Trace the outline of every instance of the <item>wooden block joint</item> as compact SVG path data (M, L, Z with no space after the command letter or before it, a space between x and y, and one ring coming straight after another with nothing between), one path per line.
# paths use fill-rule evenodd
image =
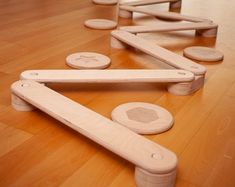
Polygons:
M176 175L176 170L174 170L168 173L160 174L154 174L144 170L138 167L135 167L135 181L138 187L174 187Z
M216 37L217 36L218 28L217 26L216 28L206 29L202 29L196 30L196 35L200 35L204 37Z
M17 110L18 111L31 111L35 109L35 107L22 99L13 93L12 93L11 97L12 101L12 104L13 108Z
M195 92L201 88L203 87L204 83L205 75L201 75L199 76L195 76L195 77L194 81L190 82L180 83L170 83L168 86L168 92L169 92L175 95L189 95Z

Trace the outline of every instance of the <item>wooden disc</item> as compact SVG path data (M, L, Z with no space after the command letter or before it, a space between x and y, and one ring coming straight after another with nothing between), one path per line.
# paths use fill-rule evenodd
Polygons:
M157 105L152 104L148 103L138 102L131 102L129 103L121 104L114 109L111 114L112 120L132 130L137 133L142 134L154 134L161 133L171 128L173 124L173 116L165 109Z
M89 19L91 20L86 20L84 24L85 26L89 28L102 30L113 29L117 27L117 23L111 20L103 19Z
M118 2L118 0L94 0L92 1L96 4L107 5L116 5Z
M90 52L78 52L80 53L76 53L69 55L66 59L66 63L71 67L78 69L103 69L109 66L111 62L110 58L104 55L98 53Z
M212 48L197 46L192 46L194 47L189 47L185 49L184 50L184 56L194 60L203 61L205 61L210 62L223 60L224 55L219 51L216 50Z

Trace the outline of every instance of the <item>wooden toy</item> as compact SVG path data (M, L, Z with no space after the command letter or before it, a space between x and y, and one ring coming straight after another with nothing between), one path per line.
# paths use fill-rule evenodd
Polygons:
M101 19L88 19L90 20L86 20L84 24L86 27L94 29L103 30L113 29L117 27L117 22L111 21L113 20Z
M181 7L181 0L136 0L138 1L124 2L122 3L121 1L120 5L135 6L141 6L155 4L166 3L170 3L170 9L182 8Z
M116 5L118 2L118 0L91 0L94 2L92 3L103 5Z
M90 52L78 52L80 53L76 53L69 55L66 59L66 64L74 68L79 69L103 69L109 66L111 62L111 59L108 57L104 55L98 53Z
M153 25L145 26L125 26L118 28L121 30L122 30L135 34L139 33L158 32L175 31L192 30L196 30L196 34L201 33L202 36L207 37L216 37L217 35L217 33L218 25L214 23L208 22L199 22L195 23L157 23Z
M122 49L129 45L138 49L164 62L176 68L185 70L190 71L195 74L195 80L191 83L187 84L183 83L175 84L167 88L169 92L180 95L185 95L190 94L201 88L204 84L204 79L206 71L205 67L190 60L186 58L176 54L170 51L159 46L152 42L135 35L128 32L119 30L116 30L111 32L111 46L114 48Z
M21 79L28 80L33 80L42 83L118 83L141 82L150 83L164 82L169 83L168 89L171 93L179 95L186 95L192 93L190 90L184 89L179 90L175 90L174 87L179 87L179 84L183 84L187 85L189 84L193 84L195 77L191 72L183 70L29 70L21 73Z
M173 116L165 109L159 106L153 104L141 102L130 102L132 103L128 103L122 104L118 106L113 110L111 114L112 120L130 129L139 134L154 134L161 133L168 130L168 129L172 127L173 123Z
M213 62L223 60L224 56L221 52L215 49L206 47L196 46L191 46L193 47L189 47L185 49L184 50L184 56L185 56L191 59L200 61Z
M192 72L196 75L202 75L206 73L206 69L205 67L194 62L188 59L174 53L170 51L159 46L152 42L135 35L128 32L119 30L116 30L111 32L111 46L114 48L118 48L122 49L126 47L126 45L129 45L138 49L162 61L176 68L187 70Z
M147 187L162 186L173 187L174 185L176 173L177 159L176 155L169 150L147 139L122 126L75 102L50 89L45 86L33 81L25 80L15 82L11 87L12 92L18 99L39 109L78 132L116 154L129 161L135 165L135 178L136 182L139 187ZM14 99L13 101L13 107L15 107ZM18 106L17 110L21 110Z
M200 18L195 17L191 16L183 15L178 13L172 12L166 12L156 11L150 10L142 7L138 7L122 5L120 6L119 7L119 16L123 18L132 18L133 14L133 12L136 12L145 14L157 17L158 18L172 20L182 21L199 22L211 22L211 20Z

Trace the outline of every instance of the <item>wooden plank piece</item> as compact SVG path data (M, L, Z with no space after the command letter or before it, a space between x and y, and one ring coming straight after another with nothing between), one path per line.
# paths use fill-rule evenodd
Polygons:
M176 68L182 69L193 72L196 75L204 75L206 72L206 68L203 66L183 57L172 52L159 46L152 42L135 35L128 32L119 30L116 30L111 32L112 37L113 37L118 40L134 47L158 59Z
M140 7L135 7L131 6L121 5L120 7L119 5L120 11L123 11L123 10L129 12L136 12L145 14L153 16L164 19L175 20L182 21L199 22L210 22L212 21L207 19L201 18L199 18L191 16L184 15L177 13L173 12L169 12L155 11ZM120 14L118 15L122 15L122 12L121 13L119 12ZM130 16L129 16L125 18L130 18ZM124 16L120 16L122 17Z
M145 26L127 26L119 27L120 30L123 30L132 33L141 33L156 32L173 31L192 30L216 29L218 26L217 24L208 22L199 22L197 23L158 23L153 25Z
M133 132L126 128L121 126L85 107L71 100L48 88L36 82L27 80L23 80L14 83L11 88L14 93L22 99L38 108L75 130L113 152L143 169L154 174L165 174L176 170L177 159L175 154L163 147Z
M175 2L180 1L178 0L136 0L138 1L125 2L121 2L120 5L136 6L141 6L145 5L158 4L162 3Z
M194 76L191 72L183 70L29 70L21 73L21 79L28 80L32 80L45 83L51 82L68 83L99 83L132 82L188 82L194 80Z

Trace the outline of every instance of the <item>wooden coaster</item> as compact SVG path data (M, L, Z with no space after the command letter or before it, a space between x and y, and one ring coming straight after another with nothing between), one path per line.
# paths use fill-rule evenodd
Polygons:
M197 46L192 46L194 47L189 47L185 49L184 50L184 56L194 60L203 61L205 61L210 62L223 60L224 55L219 51L216 50L212 48Z
M157 105L141 102L129 102L131 103L126 103L118 106L113 110L111 114L112 120L132 130L137 133L142 134L154 134L161 133L167 130L172 127L173 123L173 118L171 114L165 109Z
M118 0L94 0L92 1L96 4L105 5L116 5L118 2Z
M110 58L104 55L98 53L90 52L78 52L80 53L76 53L69 55L66 59L66 64L70 66L71 67L78 69L103 69L109 66L111 62Z
M117 27L117 23L111 20L103 19L89 19L91 20L86 20L84 24L86 27L94 29L104 30L113 29Z

